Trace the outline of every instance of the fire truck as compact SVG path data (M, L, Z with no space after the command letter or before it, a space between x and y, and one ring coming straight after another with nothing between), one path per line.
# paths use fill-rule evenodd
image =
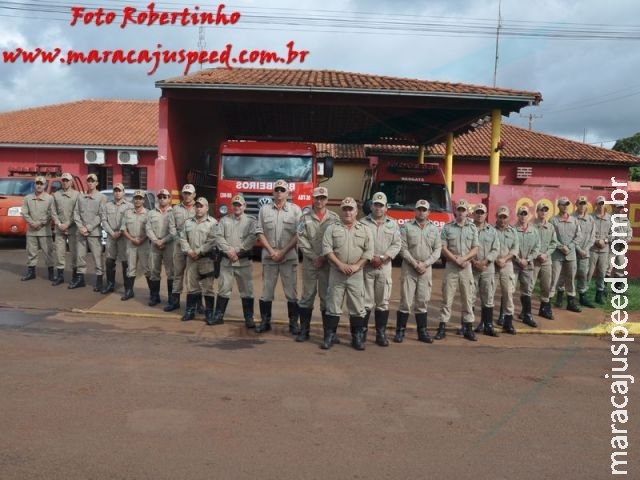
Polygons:
M291 201L306 210L311 207L313 189L320 183L333 176L333 157L317 158L315 145L308 143L249 141L227 141L220 145L217 167L217 178L214 211L214 215L218 218L229 214L232 198L238 194L242 194L247 202L245 213L257 216L260 207L272 202L273 185L279 178L288 181Z
M440 228L454 219L450 196L443 173L438 163L420 163L416 161L389 159L374 157L369 157L369 167L365 172L365 177L362 196L364 214L368 214L371 210L371 196L376 192L381 191L386 194L388 202L387 215L397 220L400 226L406 222L414 219L415 215L414 209L417 200L424 199L430 203L430 214L429 219Z

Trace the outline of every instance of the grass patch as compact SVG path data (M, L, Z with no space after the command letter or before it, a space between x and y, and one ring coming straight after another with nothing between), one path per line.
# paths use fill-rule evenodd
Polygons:
M640 311L640 279L627 279L628 289L622 296L626 295L628 302L627 308L622 309L628 312ZM595 281L592 281L589 286L587 293L588 299L599 309L607 313L611 313L614 309L611 304L611 299L614 294L611 290L610 283L605 283L605 290L607 295L604 305L599 305L594 302L596 292ZM537 283L533 293L533 298L539 298L539 287ZM576 302L579 306L579 299L577 294L576 297ZM553 305L554 299L550 299Z

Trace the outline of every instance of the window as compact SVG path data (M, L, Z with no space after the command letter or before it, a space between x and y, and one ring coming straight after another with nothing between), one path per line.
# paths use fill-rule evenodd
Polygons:
M466 182L466 194L489 194L489 182Z

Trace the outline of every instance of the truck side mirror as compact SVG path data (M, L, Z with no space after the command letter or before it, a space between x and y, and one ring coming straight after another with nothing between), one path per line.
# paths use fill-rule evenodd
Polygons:
M334 157L328 156L318 159L317 164L317 175L322 176L326 178L332 178L333 174L334 164Z

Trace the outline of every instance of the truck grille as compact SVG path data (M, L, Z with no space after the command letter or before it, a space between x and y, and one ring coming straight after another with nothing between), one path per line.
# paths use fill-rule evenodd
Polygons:
M259 203L261 198L263 202L267 199L271 202L273 197L268 193L257 193L253 192L251 193L242 193L243 196L246 202L246 206L245 213L255 216L257 218L259 210L261 206Z

